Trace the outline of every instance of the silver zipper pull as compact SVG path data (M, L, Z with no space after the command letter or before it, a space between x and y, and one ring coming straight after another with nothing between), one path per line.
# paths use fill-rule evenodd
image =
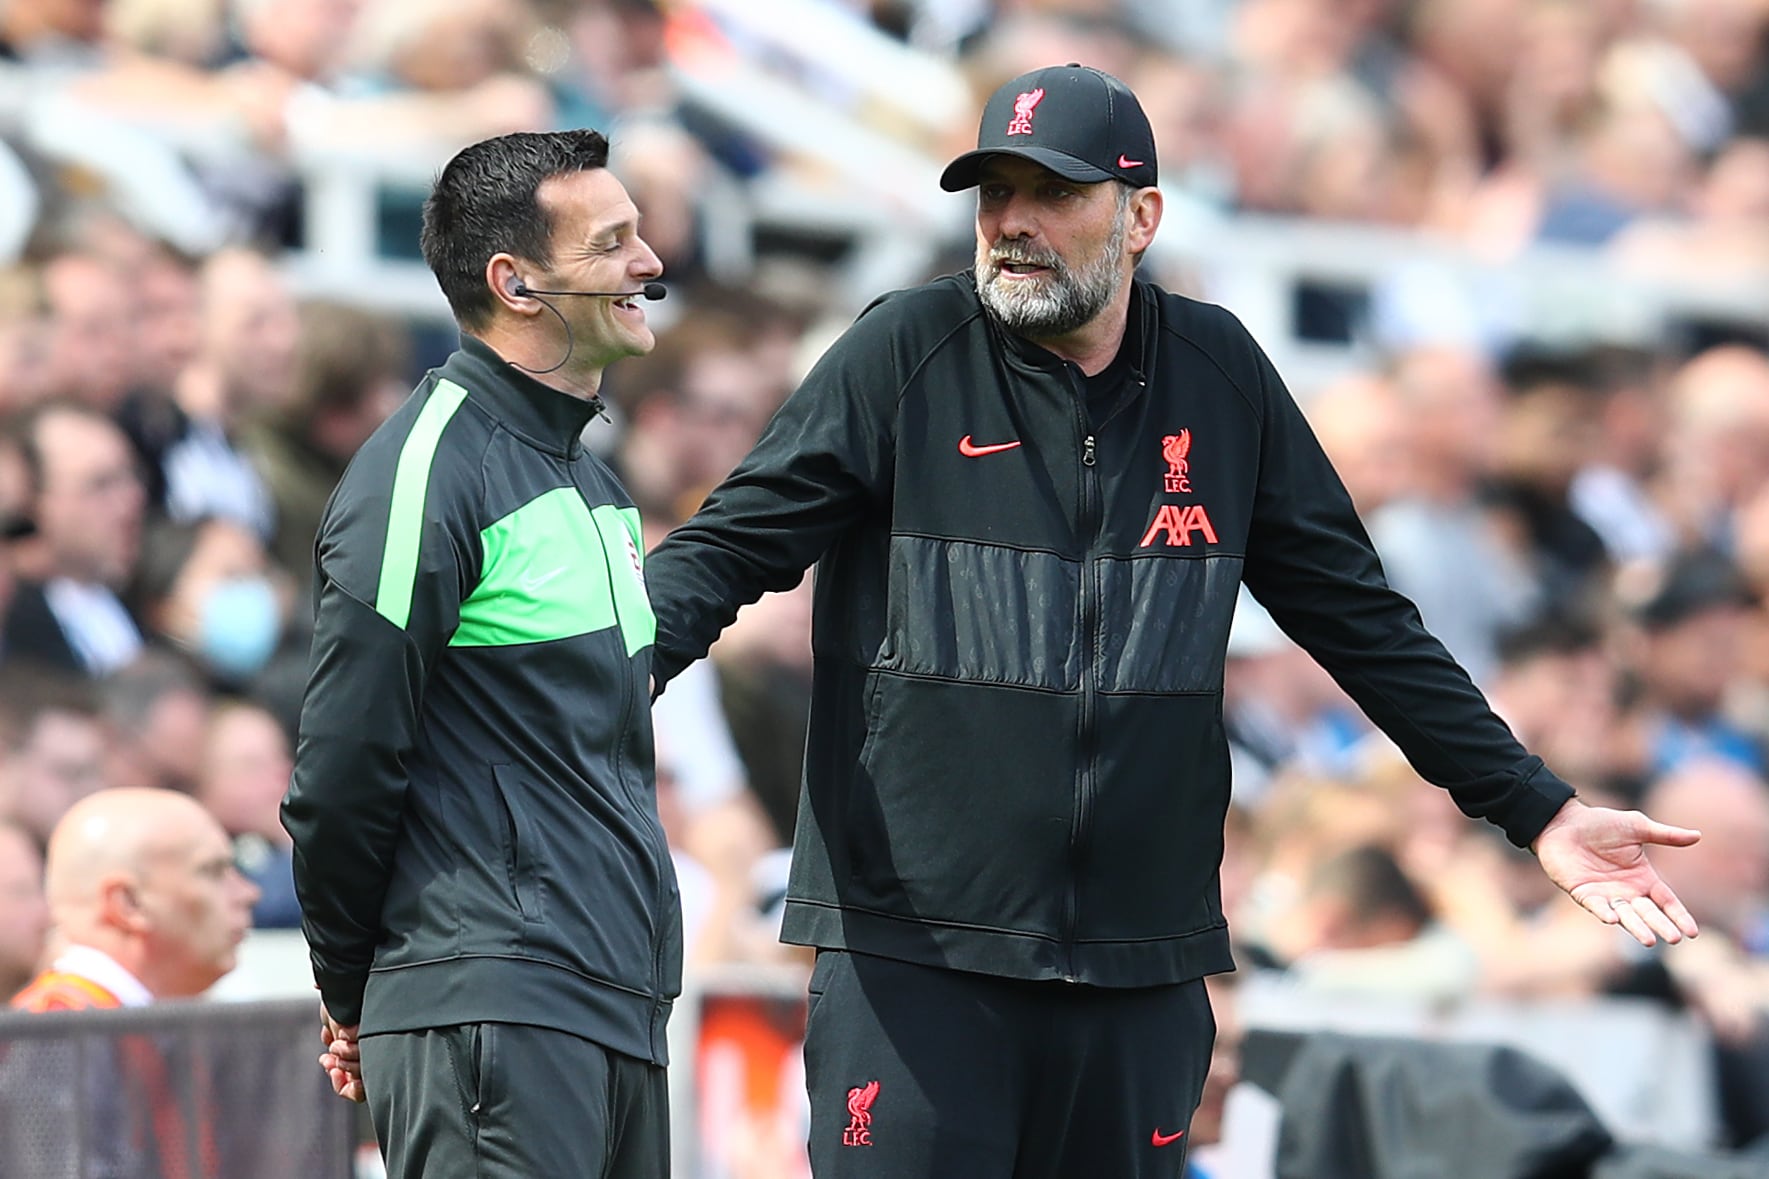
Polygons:
M1082 459L1084 465L1090 467L1095 465L1096 457L1096 444L1094 435L1087 435L1084 440L1084 447Z

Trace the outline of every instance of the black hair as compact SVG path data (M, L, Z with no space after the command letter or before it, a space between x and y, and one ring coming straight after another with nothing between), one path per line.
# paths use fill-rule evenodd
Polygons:
M551 177L604 168L608 158L608 140L600 132L583 129L541 133L519 132L484 140L462 150L444 166L423 208L420 242L422 252L461 327L482 327L495 304L484 277L491 256L504 251L543 266L550 264L553 224L536 197L540 186Z

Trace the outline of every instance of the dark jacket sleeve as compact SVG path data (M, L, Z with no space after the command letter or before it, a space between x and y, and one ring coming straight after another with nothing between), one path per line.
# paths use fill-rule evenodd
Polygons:
M658 691L687 665L699 659L741 608L767 592L791 589L841 532L887 494L894 457L894 410L908 364L888 313L865 313L825 355L771 421L752 451L688 521L671 533L646 560L645 575L657 626L652 668Z
M425 683L458 624L460 603L476 577L480 559L469 507L458 485L432 472L421 517L390 522L392 462L382 470L359 463L335 495L316 546L317 609L309 675L301 715L294 768L281 819L294 840L294 877L316 981L330 1014L345 1025L359 1022L363 990L381 932L382 910L401 826L410 754L415 744ZM410 570L409 584L396 565ZM389 534L404 532L406 544Z
M1387 585L1379 560L1347 493L1293 399L1260 348L1236 325L1250 352L1263 428L1258 485L1244 571L1245 583L1282 629L1315 659L1395 743L1422 777L1448 790L1463 813L1498 824L1516 846L1526 847L1574 792L1521 745L1439 641L1427 632L1413 603Z

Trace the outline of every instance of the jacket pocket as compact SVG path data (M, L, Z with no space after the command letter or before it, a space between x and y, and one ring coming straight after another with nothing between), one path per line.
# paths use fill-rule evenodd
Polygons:
M538 829L526 800L519 769L510 765L494 765L492 769L495 799L502 823L500 832L509 884L525 923L542 923L545 917L544 856Z
M857 756L858 765L866 769L870 764L879 727L879 697L881 681L886 677L874 669L865 674L862 705L864 734Z

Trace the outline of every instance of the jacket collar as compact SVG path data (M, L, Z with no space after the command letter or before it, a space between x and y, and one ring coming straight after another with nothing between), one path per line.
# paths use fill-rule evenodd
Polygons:
M1131 379L1147 384L1156 355L1155 339L1158 326L1158 310L1150 284L1133 274L1131 281L1132 287L1124 340L1120 347L1135 349L1131 354ZM1053 353L1003 327L984 305L982 313L1010 359L1021 366L1044 371L1059 371L1067 362ZM981 302L976 290L974 274L966 272L964 277L971 294Z
M537 448L568 458L575 458L581 447L580 437L590 420L603 411L601 399L583 400L556 389L521 371L476 337L463 333L460 347L441 368L440 375L463 386L480 405L510 431Z

